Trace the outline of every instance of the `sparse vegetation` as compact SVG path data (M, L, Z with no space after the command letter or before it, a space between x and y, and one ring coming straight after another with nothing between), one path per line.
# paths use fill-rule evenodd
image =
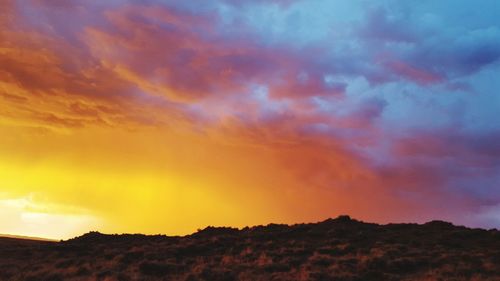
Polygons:
M500 232L496 230L467 229L444 222L434 221L423 225L411 224L397 224L381 225L364 223L342 216L315 224L302 224L290 226L275 224L238 229L209 227L185 237L178 237L135 235L106 235L94 232L66 241L56 242L36 241L0 238L0 280L53 280L249 280L500 280Z

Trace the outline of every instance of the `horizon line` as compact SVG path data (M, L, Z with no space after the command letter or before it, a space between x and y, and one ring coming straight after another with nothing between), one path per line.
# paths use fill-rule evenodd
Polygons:
M169 237L184 237L192 235L210 227L215 228L231 228L240 231L246 228L251 228L260 226L279 225L292 226L304 224L316 224L331 220L346 219L368 224L376 224L381 226L395 224L409 224L424 225L433 222L441 222L448 223L456 227L464 227L468 229L479 229L488 231L493 230L500 231L500 229L496 228L475 227L463 225L458 225L452 222L438 219L434 219L424 222L390 222L384 223L370 222L354 218L348 215L340 215L336 217L331 217L313 222L299 222L290 224L286 223L278 223L272 222L265 224L246 226L242 227L226 226L207 225L203 228L199 228L195 231L191 233L182 235L169 235L165 233L152 233L148 234L139 232L132 232L110 233L102 232L98 230L90 230L74 237L63 239L24 235L10 234L0 233L0 238L6 238L37 241L54 242L66 241L77 238L89 233L98 233L104 235L143 235L150 236L161 235Z

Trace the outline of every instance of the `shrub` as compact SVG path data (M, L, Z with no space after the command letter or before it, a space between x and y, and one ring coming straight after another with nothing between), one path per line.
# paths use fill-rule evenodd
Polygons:
M327 267L334 263L333 262L331 259L322 257L323 258L316 258L311 261L311 265L312 264L316 266L323 267Z
M237 280L237 275L233 272L225 270L220 271L208 269L209 268L205 268L201 274L201 277L206 280L211 280L230 281Z
M285 264L271 263L273 264L269 264L265 266L264 265L264 270L268 272L286 272L290 271L291 267L289 266L291 265Z
M140 264L139 268L140 272L146 275L157 276L165 276L174 271L174 265L154 262L144 262Z
M80 267L76 272L76 275L79 276L88 276L90 274L90 270L85 266Z
M127 264L137 261L143 258L144 254L144 253L139 251L135 251L133 252L128 252L123 255L120 260L120 263Z
M97 275L97 277L100 279L104 279L106 277L112 276L113 274L112 272L108 270L106 270L99 272Z

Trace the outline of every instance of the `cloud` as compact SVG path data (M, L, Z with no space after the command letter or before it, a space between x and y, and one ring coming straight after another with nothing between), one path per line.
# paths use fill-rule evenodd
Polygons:
M408 24L409 20L404 18L405 15L394 16L390 17L385 9L381 7L379 7L368 12L362 26L359 31L361 37L383 42L384 43L394 42L413 43L419 40L417 33L412 26Z
M387 1L368 7L356 1L343 4L339 1L293 1L259 2L209 1L197 4L157 1L92 3L85 1L3 1L0 14L0 130L10 137L2 138L3 163L32 154L33 161L52 157L68 165L81 161L91 166L103 161L117 168L119 177L130 178L130 170L166 167L188 182L196 175L207 180L207 192L232 194L240 185L261 195L252 197L273 202L275 193L286 194L284 201L267 207L282 218L311 218L349 212L364 218L380 221L412 219L417 221L443 214L443 205L450 206L442 216L459 221L461 216L498 203L494 195L498 181L498 122L493 120L499 101L494 94L499 85L494 76L500 55L498 19L466 18L458 22L455 15L473 9L462 3L452 10L432 5ZM294 209L302 196L309 199L307 215L302 216ZM149 189L151 193L162 191L164 170L149 176L160 183ZM217 184L224 186L223 191L214 191ZM223 179L210 174L225 174ZM76 188L66 184L68 191Z
M499 48L500 46L500 30L496 27L490 27L471 30L452 38L442 37L437 40L430 40L427 42L423 42L422 47L409 54L410 59L422 67L435 70L449 77L457 77L470 75L481 70L485 67L498 61L500 54Z

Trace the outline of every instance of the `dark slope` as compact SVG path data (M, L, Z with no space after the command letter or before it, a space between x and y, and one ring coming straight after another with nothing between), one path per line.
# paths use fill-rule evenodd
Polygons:
M181 237L134 235L106 235L94 232L66 241L56 243L32 241L20 243L14 239L0 239L0 280L500 280L500 232L496 230L469 229L438 221L430 222L422 225L412 224L397 224L381 225L365 223L342 216L313 224L300 224L291 226L274 224L241 229L209 227L189 236Z

